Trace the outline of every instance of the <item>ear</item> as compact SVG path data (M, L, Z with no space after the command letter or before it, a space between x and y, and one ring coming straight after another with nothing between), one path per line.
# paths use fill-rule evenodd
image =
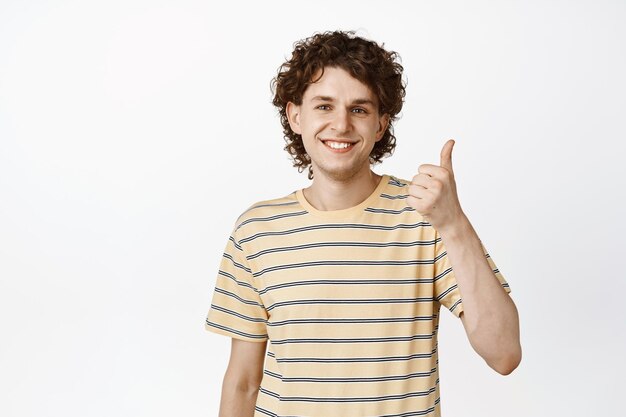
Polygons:
M376 142L377 142L382 139L383 136L388 126L389 122L390 119L389 114L386 113L380 117L379 118L379 128L376 133Z
M297 134L301 134L300 121L300 107L292 102L288 102L286 108L286 112L289 124L292 130Z

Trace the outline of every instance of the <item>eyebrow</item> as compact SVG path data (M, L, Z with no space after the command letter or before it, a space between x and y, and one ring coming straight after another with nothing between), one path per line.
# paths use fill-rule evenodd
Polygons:
M353 99L352 104L368 104L375 107L375 103L370 99L364 98L358 98L354 100ZM311 99L313 101L325 101L332 102L336 100L333 97L329 96L316 96Z

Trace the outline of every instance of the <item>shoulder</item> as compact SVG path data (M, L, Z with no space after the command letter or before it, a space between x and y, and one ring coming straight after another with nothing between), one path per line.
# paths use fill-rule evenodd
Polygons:
M400 199L404 200L408 194L408 188L411 182L410 180L407 180L400 177L388 174L388 181L385 185L383 193L381 197L387 198L391 198L391 196L395 196L394 199Z
M388 181L390 185L400 188L407 187L411 182L411 180L407 180L400 177L396 176L390 174L389 177L389 181Z
M246 227L246 225L257 222L268 220L278 219L284 216L288 216L293 213L299 210L299 205L294 191L282 197L275 198L258 201L252 204L243 211L237 218L235 222L234 229L236 231Z
M412 181L395 175L388 174L388 181L378 199L376 208L369 208L365 210L386 215L376 219L379 221L384 218L385 221L394 222L398 222L404 224L410 224L422 226L426 222L423 216L407 203L407 199L409 195L409 187Z

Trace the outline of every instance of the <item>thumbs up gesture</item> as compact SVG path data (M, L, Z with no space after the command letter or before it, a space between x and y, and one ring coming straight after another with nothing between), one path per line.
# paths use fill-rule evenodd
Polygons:
M453 228L464 216L458 198L451 157L455 141L451 139L444 144L441 153L440 166L429 164L421 164L418 169L418 174L414 176L408 188L409 195L406 200L408 204L420 213L435 229L442 230Z

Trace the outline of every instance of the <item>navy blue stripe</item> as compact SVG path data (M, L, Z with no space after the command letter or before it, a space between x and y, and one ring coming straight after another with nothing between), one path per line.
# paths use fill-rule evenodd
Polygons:
M454 284L448 288L437 297L436 296L436 301L440 301L443 298L448 294L453 291L457 288L457 284Z
M232 297L245 304L253 305L261 307L263 307L263 305L255 301L243 299L236 294L230 292L216 286L215 291L215 292L223 294Z
M278 302L271 305L267 308L267 312L275 308L294 305L319 304L340 304L344 305L349 304L381 304L404 303L427 302L432 302L435 300L431 297L417 297L419 298L393 299L321 299L301 300Z
M238 242L241 244L254 240L260 237L285 235L307 231L326 229L362 229L388 231L399 229L412 229L418 227L432 226L431 224L425 221L421 221L413 224L399 224L392 226L362 224L346 223L341 223L319 224L280 231L271 231L258 233L242 239Z
M435 276L434 281L437 281L447 275L447 274L452 272L452 268L451 267L447 269L440 274Z
M292 217L296 216L305 215L309 212L306 211L301 211L297 212L293 212L275 215L274 216L264 217L263 218L259 217L254 218L250 218L240 223L237 227L237 229L238 229L244 225L249 223L266 221L270 221L282 218L288 217Z
M409 206L405 207L400 210L395 210L379 208L372 208L368 207L363 211L375 213L396 214L400 214L404 212L411 211L417 211L413 208Z
M400 199L406 199L408 196L408 194L392 195L394 196L387 194L383 193L380 195L382 198L393 199L391 200Z
M212 322L207 319L205 323L209 326L235 334L255 339L268 339L268 335L262 335L246 333L229 327L225 326Z
M431 240L407 242L362 242L350 241L328 242L317 242L299 245L283 247L271 248L260 251L245 257L249 260L254 259L265 254L278 252L299 250L303 249L327 247L370 247L374 248L395 247L429 246L431 246L439 241L437 240Z
M456 284L454 284L437 297L436 298L437 301L439 301L442 299L451 292L458 288ZM507 285L503 284L502 285L503 287L507 287ZM458 303L455 303L455 307L456 305Z
M218 311L234 316L235 316L241 319L252 322L257 322L266 323L267 321L266 319L262 318L257 318L246 316L235 311L219 306L220 305L211 304L211 308Z
M396 178L392 176L391 175L389 182L388 180L388 184L399 187L403 187L407 185L408 184L400 182L397 178Z
M328 324L341 323L352 324L383 323L399 323L406 322L427 321L431 321L437 317L437 315L432 315L430 316L404 317L400 318L374 318L370 319L366 318L358 319L360 318L340 318L334 319L330 318L312 319L294 319L272 322L267 325L274 327L293 324Z
M255 411L257 411L262 414L272 417L279 417L278 415L274 413L264 409L256 405L255 406Z
M271 340L272 345L276 345L298 343L320 344L325 343L337 344L352 343L376 343L399 342L404 342L416 340L425 340L432 339L436 333L436 329L432 334L417 334L409 336L380 337L358 338L297 338L277 339Z
M236 262L233 257L233 256L228 253L224 252L226 253L223 253L223 257L229 259L232 263L234 266L247 272L247 273L251 273L252 272L251 269L241 264Z
M313 280L289 282L268 286L259 292L260 296L268 292L279 289L307 285L365 285L391 285L395 284L399 285L410 284L432 284L435 280L432 278L419 278L417 279L374 279L370 280L366 279L352 280L342 280L338 279L324 280Z
M258 293L258 291L253 286L246 282L238 281L235 276L225 271L221 270L219 270L217 275L222 275L226 277L227 277L237 283L237 285L245 287L250 289Z
M447 255L447 251L443 251L442 253L436 256L435 256L434 260L437 261L442 258L446 256ZM440 238L439 238L435 240L436 243L440 243L438 242L442 239Z
M435 410L435 406L426 409L400 413L398 414L388 414L376 416L379 417L410 417L421 416L426 415L431 413ZM268 411L262 409L255 405L255 410L262 412L262 413L272 417L280 417L275 414ZM434 402L436 406L440 401L439 396ZM280 416L283 417L301 417L299 416ZM265 394L262 391L261 394Z
M452 311L454 311L458 305L462 303L462 299L457 300L452 306L451 306L449 310Z
M233 244L239 251L243 252L243 251L242 247L238 244L232 235L228 237L230 238L229 239Z
M353 362L362 363L391 362L403 362L415 359L427 359L436 354L436 349L434 349L429 353L419 353L403 356L366 357L333 358L316 358L312 357L306 358L282 358L276 359L276 363L355 363ZM268 350L267 355L275 358L275 354Z
M394 266L417 265L426 265L435 263L432 259L427 259L423 260L399 260L395 261L387 260L326 260L280 265L269 267L252 274L255 278L269 272L286 269L320 266L328 266L332 265L339 266Z
M285 396L276 394L261 387L260 391L266 394L280 399L280 401L316 402L321 403L325 402L342 403L379 402L393 400L398 400L413 397L427 396L436 391L436 387L433 387L425 391L419 391L403 394L369 397L309 397Z
M264 374L281 380L281 382L301 382L324 383L362 383L388 381L394 381L428 377L437 372L437 368L433 368L429 371L417 372L401 375L382 376L374 377L297 377L284 377L279 374L269 371L264 371Z

